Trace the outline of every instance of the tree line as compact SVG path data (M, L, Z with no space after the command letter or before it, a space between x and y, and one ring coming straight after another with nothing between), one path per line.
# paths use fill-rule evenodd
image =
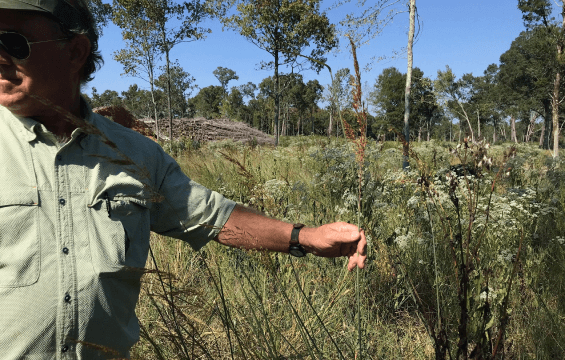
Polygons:
M334 71L331 84L321 84L316 80L304 81L301 72L305 70L323 71L327 67L325 54L338 45L338 31L320 8L320 1L267 0L260 3L242 0L231 2L201 1L177 2L173 0L113 0L112 4L91 0L102 27L105 21L112 21L121 28L125 47L113 55L123 66L125 75L142 79L147 86L134 85L120 94L109 89L101 94L92 88L92 106L122 104L138 118L167 119L200 116L208 118L223 117L241 121L273 135L324 134L343 137L342 120L352 118L349 69ZM369 117L368 135L375 138L394 139L403 135L405 107L409 105L409 138L421 141L433 139L460 140L465 137L472 140L487 139L491 141L537 142L544 148L558 149L560 131L564 123L561 110L563 83L560 79L562 71L563 24L551 18L552 3L545 0L518 0L517 5L523 14L525 28L496 64L489 65L482 75L465 74L458 78L448 66L437 72L434 80L415 67L410 77L409 96L406 96L407 75L393 67L384 69L372 85L366 99L375 114ZM240 79L233 70L219 66L214 72L219 84L198 89L196 80L169 56L170 50L179 44L202 39L211 31L200 26L204 19L217 18L227 27L237 31L249 41L270 54L261 66L274 72L258 84L250 82L229 88L229 81ZM360 30L350 16L345 24L350 35ZM288 74L280 72L281 65L291 70ZM406 5L401 1L394 1L401 6Z

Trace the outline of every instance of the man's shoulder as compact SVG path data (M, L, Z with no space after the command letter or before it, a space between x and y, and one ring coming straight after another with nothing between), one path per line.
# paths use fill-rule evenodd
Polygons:
M152 172L159 171L158 169L166 168L175 161L164 151L160 145L151 139L133 130L119 124L99 114L93 113L92 118L92 123L97 129L103 133L103 137L95 137L99 139L93 143L89 142L94 147L90 147L90 151L99 152L100 155L111 156L115 156L118 152L124 155L136 164Z
M111 120L99 114L93 112L92 115L93 124L111 141L119 148L123 150L133 149L138 151L145 149L149 151L162 151L161 147L156 142L134 130L131 129Z

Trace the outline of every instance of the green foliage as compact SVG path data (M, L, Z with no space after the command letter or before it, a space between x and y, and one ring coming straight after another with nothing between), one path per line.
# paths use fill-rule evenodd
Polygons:
M222 103L224 96L224 89L220 86L214 86L212 85L201 89L199 92L194 98L190 99L190 103L194 106L195 111L197 115L202 116L208 119L212 118L216 118L220 117L220 107Z
M541 24L548 26L549 22L554 19L550 18L552 10L552 6L551 1L547 0L518 0L518 8L522 11L523 15L524 24L527 28L531 29Z
M350 108L352 100L351 96L350 87L350 78L351 74L349 68L342 68L337 71L334 76L332 83L328 85L326 89L327 93L324 99L329 102L330 111L333 111L334 114L338 114L340 110Z
M229 118L233 120L242 120L245 110L244 111L245 105L243 99L243 95L239 89L233 86L230 92L225 99L222 104L222 113L226 115Z
M553 72L556 65L556 58L554 48L555 44L553 40L547 36L547 31L541 28L537 28L531 31L521 33L512 43L510 49L501 55L500 62L500 80L506 87L507 91L512 91L517 95L522 95L520 101L525 101L527 97L533 97L535 102L541 103L550 95L544 93L549 92L552 82Z
M227 93L227 86L230 80L238 80L239 78L233 70L219 66L216 70L213 71L214 76L217 78L225 92Z
M305 61L298 61L299 57L306 58L308 63L319 73L326 61L325 54L337 45L334 29L326 15L319 10L320 0L299 1L287 0L267 0L258 4L254 1L241 0L237 2L237 14L222 19L224 25L237 31L253 44L266 51L274 58L271 62L263 63L263 67L274 68L275 112L274 110L276 143L278 145L279 135L279 117L280 105L279 100L280 95L279 73L279 65L284 64L294 67ZM308 56L301 54L310 48L310 53Z
M264 107L268 108L270 103L274 103L279 93L279 102L283 119L282 129L281 134L293 133L291 129L295 129L300 126L300 132L312 133L315 131L310 128L313 124L312 113L317 107L317 103L321 98L323 88L317 80L311 80L305 85L302 74L283 74L279 76L281 92L276 91L276 85L274 77L265 78L259 85L259 92L258 99L262 99L258 102L250 102L250 104L257 105L260 101ZM309 110L310 112L309 119L306 119ZM310 123L304 126L306 122Z
M239 87L239 91L241 92L244 97L249 97L247 98L254 99L255 97L255 91L257 90L257 86L253 83L252 82L248 82L248 83L240 85Z
M154 113L153 98L150 91L139 88L137 84L133 84L127 89L129 90L121 92L123 104L130 113L137 119L146 118L154 118ZM162 92L156 92L154 95L157 103L160 103L163 96ZM162 113L164 108L161 107L158 113Z
M183 70L177 60L170 68L171 82L171 108L173 116L177 118L190 117L191 113L187 99L197 87L195 84L195 78ZM167 93L168 85L168 78L165 67L161 67L162 73L155 82L155 86L165 94ZM161 108L166 108L166 104L162 101Z
M309 58L312 66L319 71L322 67L319 62L325 62L324 54L336 46L336 40L333 28L325 14L319 12L319 0L310 0L302 2L286 0L282 1L273 1L269 0L258 5L254 2L242 1L238 2L237 7L238 13L223 19L224 25L238 31L251 42L275 57L281 54L285 63L293 64L304 50L310 48Z
M97 33L101 36L103 35L103 28L108 25L108 21L111 19L112 9L111 5L102 2L102 0L89 0L87 1L89 9L92 13L95 20Z
M348 13L340 23L341 27L340 32L351 38L357 46L366 45L373 39L382 33L385 27L392 22L395 17L400 14L406 12L406 1L398 0L380 0L376 2L359 1L355 2L359 10ZM353 2L350 0L337 1L334 8Z
M114 0L114 17L116 24L122 28L124 36L132 39L140 35L141 43L131 42L130 48L116 54L126 68L126 73L139 73L138 66L144 67L149 76L152 93L154 76L153 71L155 64L155 53L165 55L167 107L169 116L169 137L172 137L173 103L176 103L175 111L182 114L187 113L189 108L185 103L183 94L183 101L179 101L180 95L173 92L173 80L173 72L179 69L171 68L170 51L177 45L181 43L203 39L211 30L198 26L201 22L221 12L221 6L215 7L209 2L197 0L185 1L180 4L174 0ZM190 77L188 74L179 81L191 83ZM181 86L182 94L187 90ZM178 68L178 64L172 66Z
M395 134L401 133L404 126L404 114L406 74L402 74L397 68L391 67L383 70L382 74L376 80L373 91L369 95L369 101L376 109L377 113L376 120L371 126L373 133L378 134L386 134L391 128ZM424 129L429 135L433 129L440 121L442 113L437 102L432 81L424 75L422 71L417 67L413 69L410 103L411 110L409 119L412 137L419 133Z
M539 27L527 32L522 32L512 43L510 49L501 55L499 71L497 79L501 89L500 93L505 106L517 115L527 119L530 111L534 111L549 121L551 117L551 94L553 89L554 73L556 66L556 56L554 39L550 37L545 29Z
M153 85L153 81L155 77L154 72L161 55L159 51L158 45L160 41L158 30L153 21L150 20L139 5L133 6L129 3L125 1L114 0L113 9L113 22L122 29L122 36L127 46L113 54L114 59L122 64L124 68L124 75L137 77Z
M484 76L474 76L470 74L465 74L457 80L448 65L445 71L438 71L438 77L435 82L435 87L445 109L453 116L459 120L460 126L463 122L466 126L465 135L477 140L486 138L485 124L492 125L493 144L497 139L496 134L504 125L503 118L507 116L517 116L515 110L504 100L508 98L508 93L499 81L499 67L492 63L484 72Z
M93 109L94 108L106 106L117 106L122 105L122 99L116 91L110 90L106 90L101 94L98 93L96 88L92 86L92 96L90 99L90 103Z
M160 144L163 148L168 153L172 156L179 157L183 155L192 151L197 150L202 146L198 141L190 139L184 137L177 140L170 141L164 142L160 142Z
M388 131L388 127L394 127L399 133L403 127L404 99L405 76L397 69L393 67L384 69L377 79L374 87L374 91L369 95L370 102L377 109L377 124L372 125L380 128L384 127L384 132Z

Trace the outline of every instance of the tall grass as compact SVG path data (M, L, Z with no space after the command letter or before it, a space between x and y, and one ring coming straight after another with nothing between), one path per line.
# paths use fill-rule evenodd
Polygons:
M363 197L362 193L365 161L365 153L367 142L367 110L362 99L361 75L357 59L355 43L350 36L349 39L354 63L355 75L350 78L352 100L352 107L357 121L358 129L354 130L353 126L346 121L342 121L342 125L347 138L355 145L355 156L358 167L357 173L358 177L357 200L357 225L360 232L362 228L362 210L361 212ZM357 311L358 353L355 357L357 359L363 359L362 320L360 298L360 270L357 266L356 271L355 287ZM357 256L362 255L357 252Z
M360 274L363 287L359 312L355 301L354 274L347 273L344 261L313 258L293 260L286 256L260 252L244 252L211 244L198 254L177 241L155 236L152 247L161 270L172 274L164 289L155 273L146 275L138 312L144 330L142 340L132 351L136 358L283 359L353 359L359 351L357 314L362 314L363 355L368 359L385 358L563 358L565 299L565 238L563 173L544 152L524 144L509 152L505 147L485 148L485 144L458 147L445 143L414 144L413 155L419 165L409 172L401 171L402 155L399 144L367 143L361 212L371 248L366 270ZM300 221L312 226L334 221L358 221L358 165L352 143L318 137L282 138L279 148L262 147L250 148L228 140L185 151L177 158L182 167L195 180L242 203L259 208L271 215L290 221ZM175 344L179 336L176 327L181 329L188 352ZM175 307L177 325L172 317L171 302Z
M142 341L132 350L135 358L152 359L324 359L353 358L358 355L359 333L366 345L362 355L368 358L533 358L552 359L565 357L565 217L565 171L561 160L553 160L549 154L527 145L489 148L488 144L464 142L458 145L430 142L414 147L411 155L419 165L409 172L399 170L402 156L397 144L368 144L363 153L364 172L360 172L354 145L340 140L296 137L282 140L280 148L250 148L228 141L203 146L175 147L177 159L189 175L206 186L277 217L314 226L329 222L362 220L372 249L363 278L364 296L355 300L351 277L341 260L305 259L294 261L287 256L258 252L244 252L213 245L196 254L180 243L158 236L153 237L152 261L146 265L142 295L137 311L141 321ZM79 122L80 126L116 150L117 158L101 159L126 167L143 178L143 171L95 128Z

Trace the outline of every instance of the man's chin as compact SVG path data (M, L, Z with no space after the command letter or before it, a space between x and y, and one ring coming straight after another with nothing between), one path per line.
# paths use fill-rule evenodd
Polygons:
M26 117L30 116L30 110L32 110L32 105L31 103L32 99L27 96L23 93L9 94L4 93L0 93L0 105L6 108L16 115Z

